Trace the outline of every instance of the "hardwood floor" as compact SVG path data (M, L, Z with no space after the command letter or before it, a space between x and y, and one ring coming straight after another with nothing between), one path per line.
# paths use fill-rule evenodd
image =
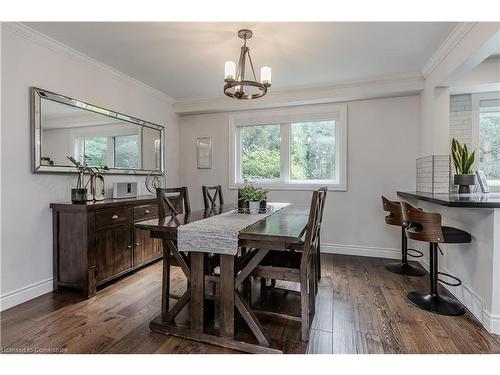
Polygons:
M317 310L308 347L300 341L300 326L298 322L288 321L273 317L260 317L261 321L274 346L279 347L288 353L500 353L500 338L487 333L469 313L461 317L448 317L429 313L412 306L406 299L406 292L428 288L428 277L413 278L392 274L382 267L388 261L381 259L325 254L322 258L323 275L317 300ZM57 294L49 293L1 313L1 352L124 353L235 353L230 350L179 338L150 333L148 329L149 322L159 313L160 304L161 263L155 263L103 289L94 299L82 300L78 293L67 291ZM281 311L296 310L296 295L270 289L257 304L275 304ZM174 292L179 295L186 286L179 269L172 276Z

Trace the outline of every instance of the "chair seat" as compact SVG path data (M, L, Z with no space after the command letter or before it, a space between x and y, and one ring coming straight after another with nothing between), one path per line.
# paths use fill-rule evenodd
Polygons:
M459 229L451 227L443 226L441 227L444 238L444 243L467 243L471 242L471 236L469 233Z

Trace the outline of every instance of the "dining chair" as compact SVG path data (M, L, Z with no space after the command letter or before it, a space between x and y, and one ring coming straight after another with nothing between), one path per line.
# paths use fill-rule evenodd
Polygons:
M179 187L177 188L157 188L156 190L158 206L158 216L160 220L169 217L175 219L178 214L188 214L191 212L187 187ZM178 254L183 259L177 259L171 251L164 251L169 248L167 244L168 240L163 240L162 244L163 248L163 262L164 264L163 271L162 293L168 297L162 299L162 313L165 314L169 311L169 299L171 298L178 299L180 296L173 295L170 290L170 278L171 266L179 266L180 262L184 262L189 268L189 257L184 254ZM177 241L172 241L173 246L177 246Z
M187 187L180 187L176 188L156 188L158 203L158 215L160 219L169 216L175 216L182 213L189 214L191 211L189 199L188 191Z
M260 263L251 274L250 276L278 280L296 282L300 283L300 288L301 312L300 316L280 313L263 309L260 310L254 309L255 313L260 313L264 315L278 315L281 317L301 322L301 337L302 341L308 341L310 326L315 313L315 299L317 291L317 258L318 244L326 190L320 189L313 192L308 220L305 230L305 237L302 243L300 251L288 251L270 250Z
M202 190L204 202L204 208L207 209L216 207L218 205L222 205L225 203L224 202L221 185L218 185L214 186L202 186ZM217 205L217 198L219 202Z
M318 224L316 230L317 232L314 245L316 249L315 254L315 258L314 262L316 266L316 286L319 281L321 277L321 228L324 211L327 194L328 188L326 186L318 188L318 192L319 196L318 211L319 218L318 219ZM301 251L303 247L303 242L289 246L288 250L297 251ZM303 231L305 232L306 227Z

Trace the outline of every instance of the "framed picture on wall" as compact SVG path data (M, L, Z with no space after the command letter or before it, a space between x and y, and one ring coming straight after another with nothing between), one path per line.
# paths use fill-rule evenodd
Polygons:
M212 169L212 138L206 137L201 138L197 138L196 144L197 146L197 169Z

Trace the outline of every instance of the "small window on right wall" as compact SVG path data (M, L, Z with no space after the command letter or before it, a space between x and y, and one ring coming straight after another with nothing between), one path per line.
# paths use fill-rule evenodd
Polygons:
M472 139L473 147L476 151L476 169L484 171L490 190L496 191L500 190L500 91L489 92L472 94Z
M484 171L486 177L489 183L496 185L496 184L500 184L500 109L486 110L481 109L479 116L479 165L478 169Z

